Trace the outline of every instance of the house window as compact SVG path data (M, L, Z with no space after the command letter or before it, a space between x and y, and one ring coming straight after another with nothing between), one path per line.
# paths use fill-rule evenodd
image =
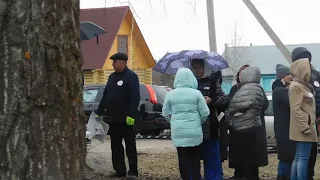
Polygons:
M118 52L121 53L128 53L128 36L119 36L117 37L118 41Z

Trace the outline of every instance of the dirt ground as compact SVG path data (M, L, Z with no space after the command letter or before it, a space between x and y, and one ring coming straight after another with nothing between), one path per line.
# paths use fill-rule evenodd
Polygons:
M171 141L165 140L138 140L137 143L138 154L139 164L139 180L145 180L152 179L157 180L168 179L172 180L179 179L179 171L178 167L177 156L175 150L172 146ZM98 145L91 149L87 156L87 167L85 171L86 179L99 180L104 180L109 178L105 177L112 171L111 155L110 150L110 142L106 142L103 144L97 145L98 143L94 140L93 146ZM278 161L276 155L277 154L269 154L269 165L266 167L260 168L260 176L261 180L272 180L276 179L277 169L277 165ZM224 175L226 178L232 176L233 170L228 168L228 161L223 164ZM316 174L315 179L320 179L320 172L318 171ZM320 157L317 164L316 170L320 169Z

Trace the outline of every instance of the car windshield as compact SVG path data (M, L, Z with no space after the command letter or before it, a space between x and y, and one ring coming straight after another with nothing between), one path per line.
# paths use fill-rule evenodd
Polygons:
M98 89L85 89L87 90L83 90L83 102L86 103L91 103L96 101L96 98L98 93Z
M151 88L153 88L157 97L157 101L160 103L163 103L167 93L168 93L168 90L164 87L160 87L154 86Z
M273 111L273 105L272 100L269 100L269 105L266 111L265 112L265 116L274 116Z

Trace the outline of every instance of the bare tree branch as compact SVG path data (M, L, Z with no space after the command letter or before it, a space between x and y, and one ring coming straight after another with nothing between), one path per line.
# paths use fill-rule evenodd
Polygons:
M151 11L154 9L152 5L151 0L148 0L148 3L151 9Z
M224 73L226 75L233 75L233 76L238 72L239 68L245 64L249 64L250 63L248 59L247 58L248 49L245 47L242 39L242 35L238 33L236 22L234 26L233 34L232 38L230 42L230 46L226 44L225 53L224 51L224 56L227 61L229 65L229 69L225 70Z
M161 3L163 7L163 9L166 13L166 8L165 3L166 5L166 0L161 0Z
M153 80L152 84L163 86L167 86L173 88L174 76L175 75L165 75L155 71L153 71L152 74L152 82Z

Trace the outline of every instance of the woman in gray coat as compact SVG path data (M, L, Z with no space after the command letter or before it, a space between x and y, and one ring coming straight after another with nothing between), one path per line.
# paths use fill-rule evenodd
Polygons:
M233 151L240 155L236 160L232 160L240 166L244 167L245 175L245 179L255 180L259 179L258 171L259 163L257 160L259 155L256 149L258 148L257 139L262 128L263 124L261 120L261 116L265 110L268 106L268 101L266 96L260 84L260 80L261 74L259 68L251 66L249 66L240 73L240 80L239 89L234 96L230 103L228 110L230 118L230 123L234 131L233 133L237 134L238 140L236 145L233 145Z

